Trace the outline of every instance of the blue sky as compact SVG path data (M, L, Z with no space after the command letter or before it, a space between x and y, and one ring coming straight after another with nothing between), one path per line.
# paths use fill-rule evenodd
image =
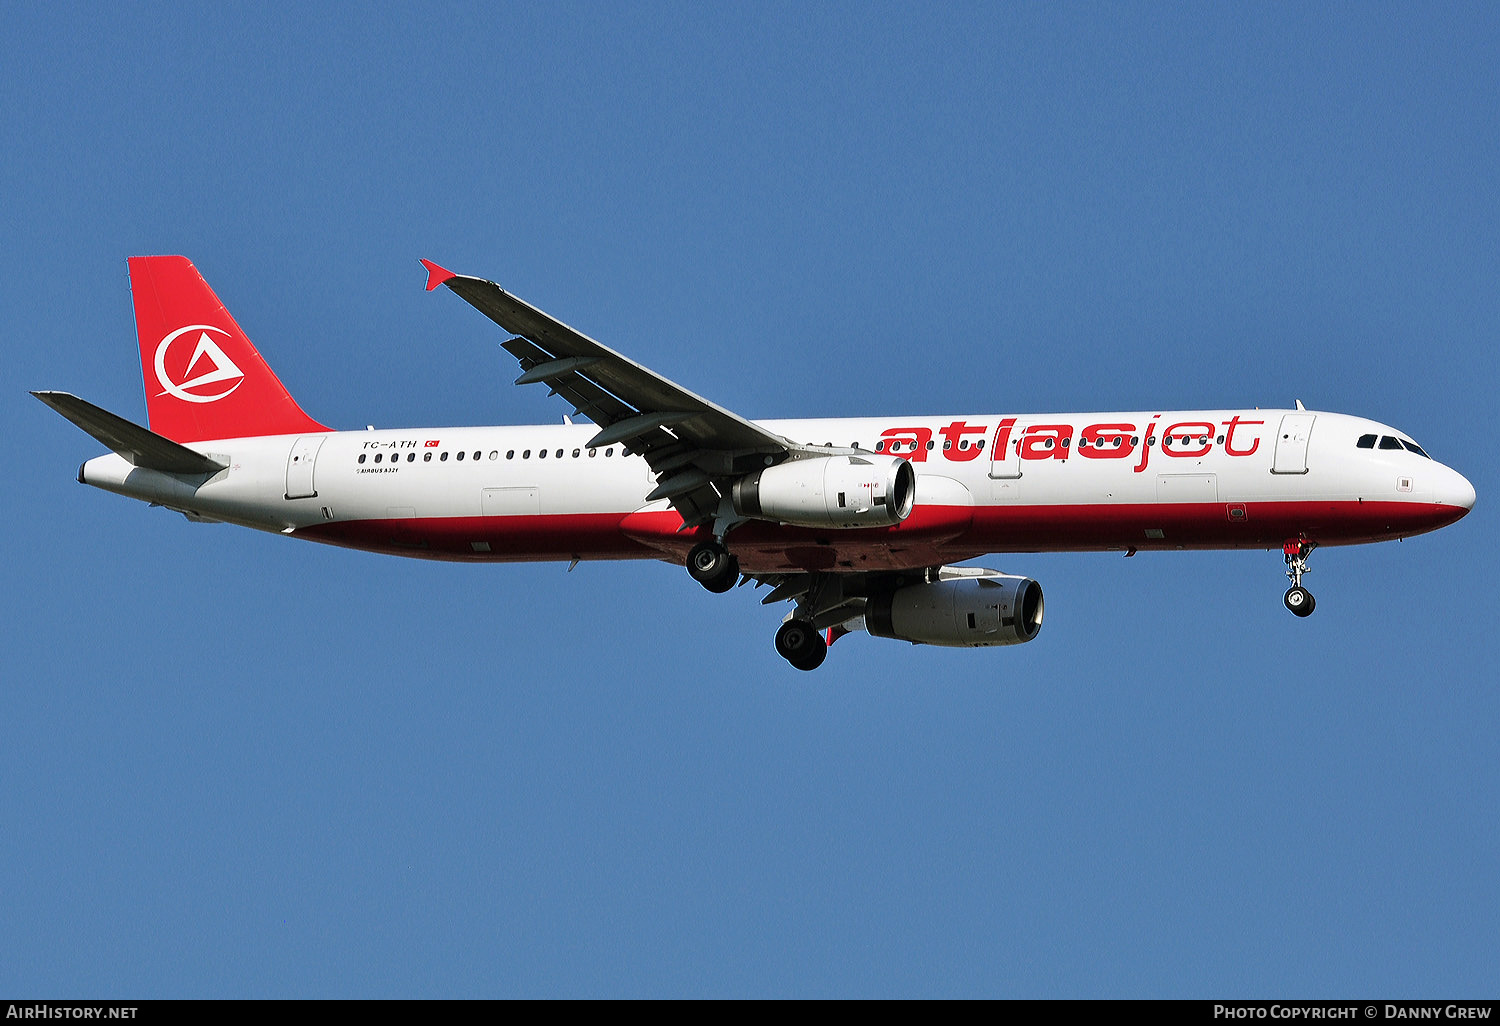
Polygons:
M45 996L974 995L1017 996L1474 996L1494 993L1500 908L1493 454L1500 267L1499 17L1493 5L453 5L270 8L35 4L9 12L0 65L3 427L11 450L0 782L0 994ZM789 670L770 647L779 616L744 592L712 597L664 563L453 567L335 550L183 519L73 482L98 445L25 394L56 387L144 420L125 257L180 252L192 258L309 413L335 427L554 422L566 408L521 388L495 328L451 294L424 295L419 256L493 280L694 390L750 417L1291 405L1361 414L1397 425L1476 484L1478 508L1455 527L1403 543L1317 552L1312 619L1286 614L1280 553L994 556L984 563L1042 581L1049 615L1038 641L1010 651L948 651L849 637L816 675Z

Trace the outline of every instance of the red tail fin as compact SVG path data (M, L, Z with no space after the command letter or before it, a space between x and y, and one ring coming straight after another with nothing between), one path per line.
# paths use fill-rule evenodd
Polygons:
M326 431L331 430L306 416L190 261L183 256L132 257L128 260L143 371L150 429L178 442L237 437Z

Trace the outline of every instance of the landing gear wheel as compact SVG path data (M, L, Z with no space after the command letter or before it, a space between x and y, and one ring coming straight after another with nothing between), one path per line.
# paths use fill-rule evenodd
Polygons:
M794 619L784 622L777 632L775 642L777 651L797 669L811 671L821 665L827 654L827 646L821 633L807 621Z
M1286 576L1292 581L1292 587L1284 594L1284 603L1289 611L1300 617L1305 617L1311 614L1316 606L1312 595L1301 583L1302 576L1309 572L1307 558L1318 545L1303 535L1284 541L1283 549L1287 570Z
M1304 587L1297 585L1288 589L1284 597L1284 603L1289 610L1300 617L1307 617L1314 611L1315 603L1313 595Z
M722 593L732 589L739 576L739 562L719 541L706 541L697 545L690 551L686 565L690 575L711 593Z

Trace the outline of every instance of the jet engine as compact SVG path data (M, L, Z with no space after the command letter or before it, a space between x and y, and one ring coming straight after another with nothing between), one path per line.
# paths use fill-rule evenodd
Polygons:
M746 475L733 484L732 503L738 515L815 528L853 528L893 526L906 519L913 509L916 481L910 462L896 456L871 455L842 455L793 460Z
M1043 596L1041 586L1034 580L985 570L959 577L899 587L874 594L868 600L864 614L865 626L870 635L946 647L977 647L1019 644L1033 640L1039 632L1043 616Z

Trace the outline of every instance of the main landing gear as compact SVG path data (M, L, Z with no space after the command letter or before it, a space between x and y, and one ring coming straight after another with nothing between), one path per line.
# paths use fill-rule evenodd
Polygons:
M690 576L711 592L722 593L732 589L741 573L738 560L718 538L711 538L693 546L685 563ZM824 636L809 620L793 618L784 622L775 634L776 651L795 668L806 671L814 670L824 662L828 649Z
M790 662L792 666L800 670L811 671L820 666L826 658L828 648L823 636L810 622L798 619L790 619L783 623L776 633L775 642L777 652Z
M1315 600L1310 591L1301 585L1301 576L1310 571L1306 559L1316 547L1316 543L1310 541L1303 536L1285 541L1283 548L1285 560L1288 568L1287 575L1293 584L1284 594L1284 603L1288 610L1300 617L1308 617L1315 609Z
M686 565L690 576L710 592L717 593L727 592L734 586L739 576L739 561L720 540L712 539L698 544L690 551Z

